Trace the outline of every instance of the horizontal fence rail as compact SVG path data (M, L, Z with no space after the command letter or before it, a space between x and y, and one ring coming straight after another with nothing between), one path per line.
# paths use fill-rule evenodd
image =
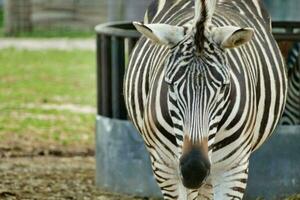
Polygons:
M275 38L278 42L283 41L290 41L299 42L300 40L300 22L291 22L277 21L279 22L274 22L272 23L273 29L273 34Z
M141 34L138 33L130 22L115 22L113 23L108 23L99 25L95 28L97 35L97 110L97 114L103 116L110 118L126 120L127 117L123 93L123 80L125 69L127 65L132 51ZM300 42L300 22L272 22L274 38L279 42Z

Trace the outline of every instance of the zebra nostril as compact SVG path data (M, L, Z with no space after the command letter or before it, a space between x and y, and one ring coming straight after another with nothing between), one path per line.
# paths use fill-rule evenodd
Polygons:
M192 151L188 154L183 156L180 160L180 175L183 185L187 188L192 189L196 189L200 188L204 181L206 180L210 173L210 164L208 160L203 156L201 152L197 151Z

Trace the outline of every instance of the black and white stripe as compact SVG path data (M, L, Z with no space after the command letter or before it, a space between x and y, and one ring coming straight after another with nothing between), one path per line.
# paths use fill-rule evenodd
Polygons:
M288 77L288 89L286 106L281 120L280 123L283 125L299 125L300 123L300 42L296 42L292 47L287 57Z
M218 0L215 7L212 0L196 0L201 11L200 18L207 15L207 20L197 21L197 8L192 0L154 0L145 14L145 25L138 24L145 35L149 36L154 42L160 39L152 36L163 29L155 30L155 25L145 26L149 24L167 24L185 28L178 28L178 38L181 30L185 35L181 41L168 47L169 43L163 40L164 45L155 44L145 37L140 39L132 54L125 76L124 87L125 100L129 116L143 137L151 158L153 171L165 199L216 199L220 200L233 199L242 199L245 191L248 175L249 155L261 146L274 130L281 116L285 105L287 85L284 62L276 42L273 37L270 28L270 18L262 6L260 0ZM198 148L205 153L211 165L210 174L199 189L187 189L182 181L182 176L179 162L189 147ZM233 28L221 29L228 26L242 27L231 33L238 36L249 33L254 29L254 36L250 42L236 48L230 48L230 43L221 43L220 37ZM198 41L194 38L196 34L203 34ZM236 40L236 46L246 41ZM169 35L162 33L162 37L168 38ZM210 24L210 14L213 16ZM147 26L150 30L142 29Z

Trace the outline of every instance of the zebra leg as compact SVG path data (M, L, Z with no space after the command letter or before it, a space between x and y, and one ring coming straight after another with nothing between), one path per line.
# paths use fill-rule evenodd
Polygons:
M249 163L248 159L244 159L243 162L242 162L226 171L219 173L219 174L214 180L214 199L217 200L242 200L243 198L246 187L248 176L248 169Z
M171 160L167 159L162 160L162 157L158 156L158 154L153 154L153 152L152 151L151 157L153 173L160 188L164 198L164 200L198 200L198 194L199 190L190 190L184 187L180 179L178 168L179 164L173 163L172 164Z
M180 180L178 183L178 198L176 199L181 200L197 200L198 194L198 190L192 190L185 188L181 182Z
M149 152L150 152L151 164L154 176L159 187L160 187L164 200L177 200L179 196L179 189L178 185L179 181L178 168L176 162L174 162L175 158L171 158L170 155L166 155L166 150L165 152L161 151L158 152L159 149L155 148L148 148Z
M157 182L160 188L163 195L164 200L197 200L198 198L198 190L190 190L184 187L180 179L179 180L178 172L171 167L167 165L163 165L162 163L152 162L153 171ZM155 166L159 166L160 167L155 167Z
M198 191L198 200L213 200L214 195L213 194L213 187L211 182L211 177L208 177L208 178L205 183L205 184L201 186L201 187Z

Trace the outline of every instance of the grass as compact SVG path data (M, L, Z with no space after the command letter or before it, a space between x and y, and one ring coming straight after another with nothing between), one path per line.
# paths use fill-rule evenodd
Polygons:
M286 198L283 200L300 200L300 194L296 195L294 195Z
M35 29L30 32L20 32L15 35L12 36L15 38L72 38L94 38L96 33L93 31L87 31L83 30L83 31L78 30L74 30L65 28L64 29L60 28L56 29L48 29L50 30L42 29ZM3 25L0 24L0 37L6 37L4 33Z
M15 37L30 38L58 38L56 37L63 38L91 38L95 36L95 32L93 31L84 31L68 29L59 28L57 29L52 29L48 30L42 29L35 29L31 32L21 32L16 35L15 36Z
M94 108L96 103L95 74L95 56L93 52L89 51L56 51L52 50L42 51L33 51L9 49L0 50L0 114L0 143L13 140L22 141L26 141L34 143L48 143L62 145L74 145L81 144L92 145L94 138L94 114L78 112L69 109L63 110L44 107L50 105L60 106L63 108L67 105L71 105L76 108L89 107Z

